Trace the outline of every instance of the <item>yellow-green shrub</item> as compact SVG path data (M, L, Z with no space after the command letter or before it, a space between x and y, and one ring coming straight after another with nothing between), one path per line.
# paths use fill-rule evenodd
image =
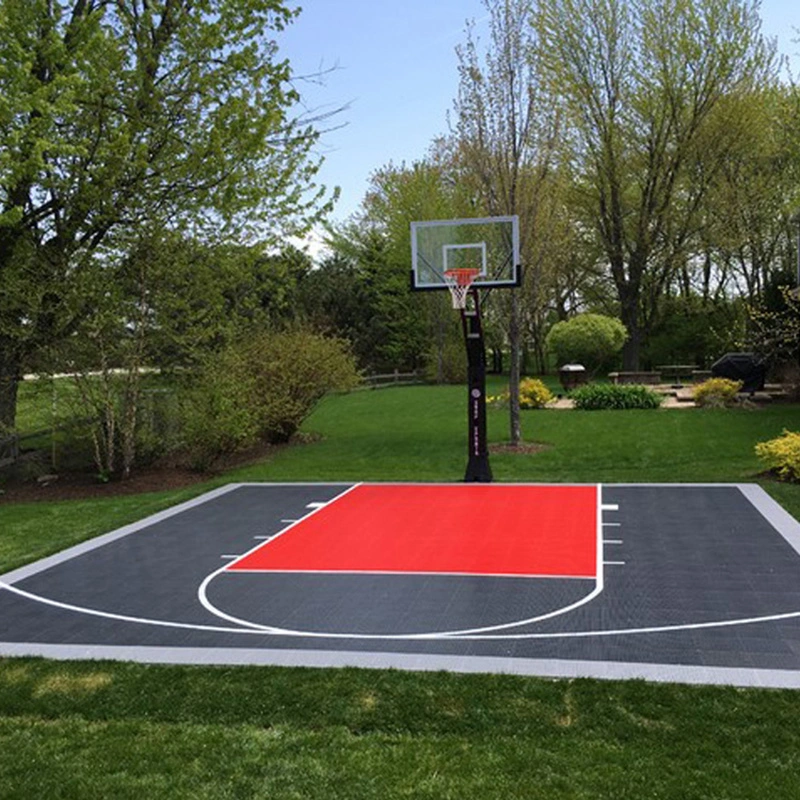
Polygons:
M541 380L529 378L521 380L519 396L521 409L529 409L542 408L548 403L555 399L554 396ZM496 395L491 395L487 396L487 404L498 406L504 406L508 404L510 394L506 391Z
M787 481L800 481L800 433L784 430L782 435L774 439L756 444L755 449L756 455L765 462L768 468L777 474L780 479Z
M705 407L717 407L728 406L734 403L738 393L743 385L741 381L736 381L725 378L711 378L696 386L693 393L694 400L697 405Z
M496 395L487 395L486 402L487 400L487 404L498 407L502 407L507 405L509 401L509 393L506 391Z
M520 386L520 408L525 409L542 408L554 399L554 396L541 380L529 378L521 381Z

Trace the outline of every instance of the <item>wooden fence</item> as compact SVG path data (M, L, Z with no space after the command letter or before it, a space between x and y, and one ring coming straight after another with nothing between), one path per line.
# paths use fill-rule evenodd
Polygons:
M371 389L384 388L390 386L421 384L425 382L424 372L420 371L402 372L396 370L391 373L364 376L363 381L364 386Z

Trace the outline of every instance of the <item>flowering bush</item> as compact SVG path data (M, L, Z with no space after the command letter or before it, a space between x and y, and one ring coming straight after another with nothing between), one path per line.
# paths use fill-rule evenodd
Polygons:
M732 405L736 400L737 395L743 385L741 381L736 381L725 378L711 378L698 385L694 390L693 395L696 405L706 407L720 407Z
M521 381L519 397L521 409L530 409L543 408L555 398L552 393L541 380L529 378ZM503 392L497 395L491 395L487 396L487 403L496 406L502 406L507 404L509 400L509 392Z
M541 380L529 378L520 382L520 407L523 409L529 409L542 408L554 399L554 395L544 384Z
M764 462L770 470L776 473L781 480L796 482L800 480L800 433L784 430L781 436L771 440L756 444L755 449L756 455Z
M503 392L496 395L487 395L486 402L490 405L500 407L504 406L508 403L509 399L509 392Z

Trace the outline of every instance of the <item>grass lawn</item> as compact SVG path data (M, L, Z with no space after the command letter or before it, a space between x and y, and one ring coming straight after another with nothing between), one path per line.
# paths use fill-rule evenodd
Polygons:
M795 798L800 794L800 692L646 684L642 682L554 681L520 677L405 673L395 671L196 667L0 659L0 798L500 798ZM405 387L326 398L303 427L318 440L277 452L273 458L182 491L61 503L0 504L0 573L231 480L460 480L466 463L465 389L459 387ZM666 410L635 412L530 411L523 414L524 436L545 446L533 455L494 454L491 462L497 480L565 482L758 481L795 516L800 517L800 487L760 478L753 445L800 426L800 406L777 405L755 410ZM507 439L507 411L489 411L490 441Z

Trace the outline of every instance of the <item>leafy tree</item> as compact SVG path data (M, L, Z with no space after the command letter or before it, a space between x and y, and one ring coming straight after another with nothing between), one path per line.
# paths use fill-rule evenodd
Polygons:
M686 296L671 296L664 299L660 319L653 326L643 351L643 360L650 366L674 364L694 364L701 368L707 368L723 354L739 349L744 333L747 315L744 302L739 299L704 299L697 292Z
M459 180L470 188L478 215L519 215L521 259L525 268L524 304L516 291L507 293L504 320L511 352L509 384L510 442L515 445L521 440L519 392L524 314L531 323L530 328L535 334L540 330L542 313L546 306L547 245L556 207L551 173L559 140L557 108L541 79L533 6L529 0L483 0L489 21L489 41L486 49L481 49L472 28L468 28L466 42L457 49L459 61L459 90L455 105L453 145Z
M637 369L647 326L642 307L657 301L687 255L687 249L701 217L702 202L737 139L739 129L725 113L725 100L746 95L769 84L773 77L774 52L761 36L757 2L740 0L541 0L541 28L546 47L546 62L555 90L565 98L572 130L578 144L580 204L585 223L599 239L629 337L622 354L626 369Z
M279 59L272 34L283 29L296 14L278 0L120 0L114 4L93 0L0 0L0 423L13 427L18 383L23 366L39 348L69 337L77 322L93 310L84 295L85 286L123 244L126 231L141 227L190 228L198 237L303 230L322 208L322 190L309 192L318 164L308 156L317 134L313 127L288 115L297 98L288 63Z
M783 363L793 363L797 365L800 352L800 299L796 290L784 286L779 289L781 300L772 307L765 305L754 305L749 308L751 327L749 334L749 343L755 351L773 365L779 365Z
M146 348L145 363L167 369L194 365L207 351L218 349L239 336L242 330L258 327L278 327L296 319L299 286L312 267L311 260L305 253L290 245L277 252L266 244L242 245L204 242L173 231L162 230L138 235L117 258L106 258L102 273L124 291L123 299L112 310L121 328L134 328L131 298L146 298L147 312L142 319ZM91 355L87 354L85 364L93 366ZM102 296L93 301L96 307L102 303Z
M724 123L727 127L738 126L738 136L711 187L703 209L702 247L707 256L695 264L689 261L682 265L679 286L684 296L692 289L706 299L734 290L751 302L758 302L774 278L782 272L794 273L796 269L794 246L796 227L791 221L800 201L800 162L797 151L800 140L800 111L797 87L780 86L728 100Z
M400 262L396 243L389 234L375 227L353 224L339 229L333 240L336 257L310 277L303 289L307 298L309 287L328 291L326 303L329 321L346 325L344 330L336 327L337 335L350 335L354 350L364 368L379 373L398 368L415 369L422 364L428 336L425 324L424 298L411 292L409 279L410 259ZM341 291L349 285L353 294L348 298L341 297ZM326 286L321 286L323 276L332 278Z
M438 377L443 378L443 354L449 350L448 343L453 334L452 311L444 292L416 293L410 291L409 275L411 267L410 223L415 220L444 219L463 216L464 201L463 188L449 172L450 164L440 142L435 142L427 159L408 165L386 165L373 174L359 217L335 231L330 241L335 253L353 264L365 297L362 330L370 330L374 344L370 367L381 370L399 367L416 368L430 357L439 364ZM356 352L363 353L365 349L354 342Z
M324 257L303 280L299 288L300 308L305 319L314 330L338 335L352 343L353 350L363 367L367 367L370 360L363 348L367 343L367 320L364 310L368 301L366 284L356 260L334 252Z

